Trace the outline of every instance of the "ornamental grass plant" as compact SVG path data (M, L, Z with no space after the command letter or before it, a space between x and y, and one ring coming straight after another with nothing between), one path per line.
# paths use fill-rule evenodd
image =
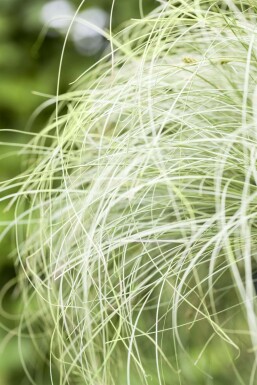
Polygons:
M257 330L255 278L257 263L257 27L257 3L252 0L238 1L159 1L155 10L139 19L127 22L117 33L103 32L109 41L108 50L94 66L82 73L67 93L55 96L56 110L44 128L19 151L27 159L25 172L17 177L1 184L1 199L6 201L7 209L15 205L16 216L2 234L1 239L11 228L15 228L19 288L24 304L20 332L26 329L41 355L50 358L50 374L56 366L59 374L52 378L53 384L118 385L257 384Z

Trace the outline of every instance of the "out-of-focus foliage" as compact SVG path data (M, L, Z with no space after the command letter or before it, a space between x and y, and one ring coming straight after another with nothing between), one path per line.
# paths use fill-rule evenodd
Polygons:
M48 2L44 0L0 0L0 142L22 143L28 140L22 132L28 128L38 132L51 112L52 107L48 107L37 118L31 128L26 127L29 118L36 107L46 100L43 96L35 95L32 91L43 94L50 95L56 94L57 75L64 39L64 35L49 28L45 34L41 34L43 26L42 19L42 10ZM19 313L22 301L15 291L15 284L6 293L2 302L5 310L0 309L0 385L25 384L30 383L23 368L24 363L29 369L32 362L35 368L34 361L38 360L39 373L35 373L33 378L37 385L50 384L50 379L44 377L44 364L34 352L32 341L24 337L19 343L15 333L19 325L19 317L14 315ZM77 51L72 39L68 39L64 57L63 68L61 75L60 91L65 92L68 88L70 82L74 81L76 77L99 58L103 49L107 46L109 42L104 42L102 50L93 56L87 56ZM15 275L15 253L11 254L14 248L14 234L8 234L0 244L0 280L2 289ZM0 146L0 182L16 175L21 171L20 159L17 153L17 148L9 145ZM114 9L112 24L114 28L126 19L140 16L139 0L117 0ZM105 11L108 18L110 13L112 0L91 0L82 5L81 11L96 7ZM5 229L4 224L11 220L14 214L13 210L5 211L5 205L0 203L0 233ZM143 1L144 12L148 12L158 3L154 0ZM80 5L80 1L69 1L74 10ZM20 357L20 349L22 349L23 363ZM7 330L14 330L10 334Z

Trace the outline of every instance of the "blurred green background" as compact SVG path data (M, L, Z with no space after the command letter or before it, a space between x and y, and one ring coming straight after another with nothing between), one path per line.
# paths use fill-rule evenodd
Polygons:
M71 0L57 0L53 1L39 0L0 0L0 157L0 182L17 175L21 170L20 159L17 153L17 148L11 144L27 142L28 138L23 134L26 130L37 131L41 128L51 112L51 106L47 108L37 118L31 127L28 124L30 116L37 107L47 100L48 97L36 94L55 95L56 87L58 68L65 35L71 18L81 1ZM49 385L50 381L49 375L44 375L48 369L35 353L30 338L25 338L19 343L15 333L19 324L19 312L21 305L20 296L15 293L15 285L5 286L9 282L15 279L15 270L16 258L14 251L14 235L9 232L0 243L0 272L1 292L5 295L1 298L0 321L0 385L23 384L30 384L23 365L28 367L36 384ZM76 23L70 34L65 52L60 88L61 92L65 92L69 87L69 83L75 80L78 75L99 58L107 46L107 42L90 28ZM101 28L108 29L110 12L112 0L87 0L80 10L79 17L92 23ZM140 16L139 0L116 0L113 17L113 24L114 28L125 20ZM0 234L5 230L8 223L13 217L13 210L5 211L6 202L1 202L0 207ZM154 0L147 0L143 2L144 13L148 12L158 3ZM22 348L23 363L20 357L20 344ZM41 368L38 372L35 367Z

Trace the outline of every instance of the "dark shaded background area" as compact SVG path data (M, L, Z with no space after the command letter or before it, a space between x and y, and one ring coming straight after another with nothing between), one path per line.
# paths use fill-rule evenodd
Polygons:
M57 72L67 24L63 21L53 21L42 35L42 27L46 25L47 11L50 18L54 15L52 5L61 11L62 5L73 12L80 5L79 1L66 0L50 5L54 1L36 0L0 0L0 151L0 181L13 177L21 171L20 159L17 153L17 147L11 145L17 143L23 144L29 139L22 133L28 129L35 131L40 130L54 107L48 107L37 118L31 128L27 126L29 118L35 109L48 98L37 95L32 91L43 94L54 95L56 91ZM17 259L14 250L14 235L9 232L0 245L0 287L4 298L1 302L0 317L0 385L23 384L30 383L23 366L38 368L31 371L34 380L37 385L46 385L50 384L49 376L43 374L48 372L47 364L35 353L32 342L28 338L23 339L19 345L16 333L19 323L19 315L22 301L15 291L15 284L9 288L5 285L11 280L15 280L15 274ZM100 57L108 43L98 35L88 36L81 29L68 39L65 55L61 81L61 92L65 92L74 79ZM100 16L100 25L104 21L107 30L112 0L87 0L81 9L81 15L87 17L88 21L95 22L95 17ZM130 18L140 17L139 0L116 0L113 17L113 27ZM13 217L13 209L5 211L6 202L0 202L0 234L4 231L8 223ZM145 14L159 3L154 0L142 1ZM20 344L22 348L23 364L20 356Z

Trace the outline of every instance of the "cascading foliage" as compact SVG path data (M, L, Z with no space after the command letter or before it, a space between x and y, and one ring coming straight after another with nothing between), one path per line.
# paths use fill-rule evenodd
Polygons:
M51 365L59 367L59 380L53 384L126 385L229 384L255 384L257 377L257 334L256 295L253 283L253 273L257 264L257 87L257 5L255 1L176 1L161 1L156 10L143 18L127 23L120 32L111 37L112 50L92 68L84 73L67 94L59 96L56 113L46 126L25 148L33 153L25 173L2 187L10 204L16 204L17 249L21 268L20 282L25 304L24 320L34 340L40 324L44 334L44 340L51 351ZM13 185L21 185L19 192L12 193Z

